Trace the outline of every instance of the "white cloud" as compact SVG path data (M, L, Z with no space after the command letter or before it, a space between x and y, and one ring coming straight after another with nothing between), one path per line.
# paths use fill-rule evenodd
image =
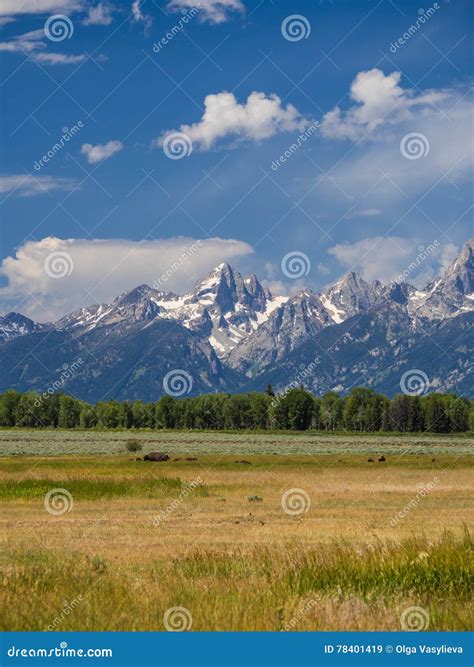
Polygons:
M168 9L175 11L188 10L197 6L200 10L200 20L215 24L223 23L230 20L232 14L245 12L245 7L241 0L172 0L167 4Z
M410 90L404 89L399 85L402 73L396 72L386 75L379 69L375 68L371 70L359 72L351 85L350 97L356 103L344 112L337 106L323 117L321 128L322 135L329 138L357 140L367 133L371 132L382 124L397 123L410 117L412 108L435 104L440 102L447 96L445 91L430 91L416 95Z
M52 13L62 13L66 14L73 11L79 10L83 8L83 2L79 0L1 0L0 5L0 15L33 14Z
M43 63L55 65L56 64L63 64L67 65L72 64L77 64L84 61L87 55L83 54L75 55L70 55L58 53L40 53L34 55L33 59L38 62Z
M153 22L153 18L147 14L142 11L143 0L133 0L131 7L131 10L134 23L143 23L144 25L145 31L150 28Z
M94 164L111 157L113 155L123 149L123 144L118 140L112 140L103 145L99 144L94 146L88 143L82 145L81 149L81 153L86 155L89 163Z
M253 91L249 96L245 104L238 103L233 93L225 92L207 95L204 101L205 111L200 121L191 125L181 125L179 129L191 139L194 148L209 150L220 140L231 138L238 141L250 140L259 141L273 136L278 133L292 131L306 127L309 123L293 105L282 106L280 98L275 94L266 95L265 93ZM154 146L161 146L166 137L174 130L165 133L154 142Z
M57 64L76 64L85 60L85 54L73 55L69 55L61 53L45 52L42 50L47 48L44 30L40 29L19 35L6 42L0 42L0 51L19 53L27 54L33 60L40 63L56 65Z
M465 87L440 90L427 90L416 93L400 85L401 75L397 72L385 76L381 70L375 69L358 74L351 87L351 97L356 103L343 113L338 106L325 115L321 124L321 135L328 139L344 139L356 142L331 171L331 180L350 197L367 197L367 203L375 208L386 204L387 200L408 197L439 183L467 179L474 164L474 154L472 138L472 118L474 107ZM418 159L406 159L401 148L402 139L414 133L421 135L424 146L428 147ZM333 189L326 180L320 187Z
M69 191L73 190L78 185L74 179L46 176L34 176L26 174L0 175L0 193L14 194L18 196L31 196L45 194L54 190Z
M49 236L39 241L28 241L17 250L15 256L5 258L0 265L0 278L9 282L0 289L0 312L15 309L40 321L56 319L67 313L95 302L109 302L121 293L144 283L151 285L159 281L169 269L169 278L159 289L183 293L190 289L196 280L223 261L230 261L253 252L252 247L244 242L232 239L212 238L200 240L182 237L139 242L119 239L96 240L74 239L64 240ZM69 275L63 278L52 278L47 275L44 268L47 257L56 252L66 253L72 260L69 266L73 268ZM170 270L174 262L179 266L178 270Z
M27 53L31 53L40 49L46 48L46 45L43 41L45 37L44 30L36 30L16 36L11 40L6 42L0 42L0 51L14 52Z
M89 7L87 15L82 22L85 25L109 25L112 23L113 19L112 13L113 9L112 5L107 2L99 2L97 5Z
M366 209L358 210L353 212L350 217L373 217L381 215L382 211L380 209L374 208L370 208L372 209Z
M385 283L398 278L421 253L422 249L431 245L435 248L434 239L407 238L394 236L376 236L363 239L353 243L345 242L329 248L328 253L335 257L342 265L346 271L355 271L369 281L378 279ZM457 254L457 248L452 244L438 244L437 249L430 253L425 253L419 263L419 270L410 274L406 281L415 285L421 287L445 270Z

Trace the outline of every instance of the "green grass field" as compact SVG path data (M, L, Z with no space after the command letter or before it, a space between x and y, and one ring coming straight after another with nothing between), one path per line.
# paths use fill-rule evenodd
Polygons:
M473 524L472 440L467 437L420 436L347 436L268 434L241 434L14 431L0 433L0 580L1 630L165 630L173 622L194 630L399 630L411 625L427 630L467 630L472 626L473 548L471 537ZM169 451L172 461L150 464L125 451L126 443L131 437L143 440L144 450Z

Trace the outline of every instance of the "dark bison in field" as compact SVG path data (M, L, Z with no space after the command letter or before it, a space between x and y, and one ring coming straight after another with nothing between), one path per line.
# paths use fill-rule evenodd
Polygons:
M145 455L144 457L144 461L162 462L170 460L170 458L167 453L153 452L149 452L151 453Z

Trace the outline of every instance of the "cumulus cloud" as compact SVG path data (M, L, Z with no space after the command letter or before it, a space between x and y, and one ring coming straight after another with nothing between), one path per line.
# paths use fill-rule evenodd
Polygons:
M31 196L45 194L54 190L70 191L77 187L76 180L67 178L48 176L34 176L27 174L12 174L10 175L4 175L0 176L0 193L9 195L14 194L18 196Z
M87 15L82 22L85 25L110 25L113 20L112 11L113 13L113 7L110 3L104 2L99 2L97 5L89 7Z
M79 10L83 8L83 4L81 0L2 0L0 4L0 15L35 14L50 13L48 14L61 13L66 14L73 11Z
M249 96L246 103L240 105L233 93L227 92L207 95L204 101L205 111L200 121L191 125L181 125L179 130L188 136L194 147L203 150L209 150L219 141L227 139L233 139L239 142L246 140L259 141L273 136L278 133L292 131L305 128L311 122L302 116L298 110L292 105L283 106L279 97L275 94L266 95L265 93L253 91ZM154 146L160 146L172 131L164 132L161 137L154 142Z
M200 10L199 16L202 21L208 22L214 24L218 24L229 21L234 14L239 13L241 14L245 12L245 7L241 0L171 0L166 7L172 11L177 11L188 10L197 6Z
M457 247L450 243L442 244L433 239L408 238L393 236L376 236L363 239L353 243L345 242L329 248L328 253L335 257L347 271L355 271L369 281L378 279L385 283L397 279L427 246L437 247L433 252L425 253L419 263L419 270L412 273L406 281L421 287L445 270L457 253Z
M151 285L159 283L165 273L168 279L159 288L183 294L190 289L196 280L223 261L231 261L254 252L248 243L233 239L213 238L199 240L185 237L179 237L139 242L120 239L94 240L47 237L39 241L28 241L18 248L15 255L4 259L0 266L0 280L7 285L0 288L0 311L5 312L14 309L40 321L54 320L76 309L100 302L110 302L121 293L145 283ZM45 264L52 253L60 253L68 269L64 278L51 278L45 270ZM174 270L173 264L179 267Z
M350 96L355 103L344 112L337 106L323 117L321 125L321 132L323 136L331 138L357 140L365 134L372 131L383 123L393 123L409 118L411 109L441 102L447 96L445 91L430 91L416 95L410 90L403 89L400 85L401 73L396 71L386 76L380 69L375 68L371 70L359 72L351 85Z
M322 189L336 186L350 197L364 197L370 192L366 202L374 208L385 205L387 200L408 197L439 183L468 179L474 164L474 148L472 140L472 119L474 104L469 98L465 87L439 90L427 90L415 93L410 89L402 87L400 72L385 75L381 70L375 69L357 75L351 87L351 98L355 103L343 112L338 106L324 116L321 125L321 135L327 139L355 141L351 150L331 169L331 180L321 184ZM414 135L420 152L416 159L408 159L403 147Z
M124 146L119 140L112 140L103 145L99 144L95 146L89 143L83 144L81 148L81 153L86 155L89 163L94 164L109 158L113 155L122 150Z

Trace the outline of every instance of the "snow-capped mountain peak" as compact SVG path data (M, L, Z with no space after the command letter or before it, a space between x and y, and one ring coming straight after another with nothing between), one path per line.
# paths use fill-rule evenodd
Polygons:
M32 333L40 330L46 326L38 323L37 323L19 313L11 312L0 318L0 341L9 340L25 334Z

